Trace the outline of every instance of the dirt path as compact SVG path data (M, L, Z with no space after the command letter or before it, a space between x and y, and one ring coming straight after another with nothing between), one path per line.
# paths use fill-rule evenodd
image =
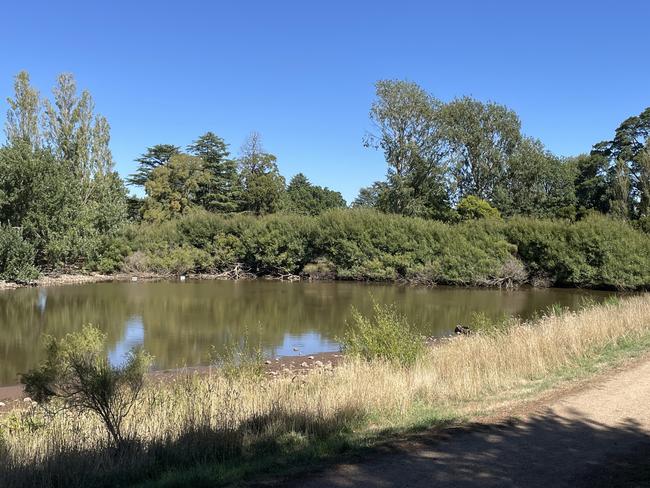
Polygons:
M321 473L283 483L283 486L318 488L331 487L519 487L571 487L650 486L650 357L632 367L592 382L587 388L555 400L545 406L539 406L520 420L488 425L475 425L449 432L446 438L431 434L393 446L358 462L338 465Z

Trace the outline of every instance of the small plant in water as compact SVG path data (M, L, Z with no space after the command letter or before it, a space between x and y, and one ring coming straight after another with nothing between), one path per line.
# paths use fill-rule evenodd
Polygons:
M347 330L343 338L339 339L343 350L346 354L363 358L368 360L377 359L387 360L405 366L411 366L424 352L426 347L423 337L414 331L404 316L399 314L394 306L382 305L374 303L372 317L364 317L358 310L353 309L352 313L353 317L352 324L348 324Z
M132 349L122 366L117 367L110 364L105 349L106 336L97 328L87 325L79 332L70 334L59 340L50 337L46 339L46 359L39 367L23 375L21 380L25 386L26 393L38 402L46 404L58 398L60 408L91 412L100 417L114 445L119 448L126 441L122 427L125 419L137 401L144 384L144 377L151 363L151 356L140 349Z

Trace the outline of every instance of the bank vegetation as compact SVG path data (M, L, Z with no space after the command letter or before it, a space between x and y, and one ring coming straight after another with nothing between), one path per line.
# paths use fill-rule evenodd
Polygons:
M512 321L443 342L436 347L399 349L400 341L377 341L371 330L394 336L391 326L404 331L404 319L380 307L374 317L358 317L347 337L348 359L333 370L320 367L306 375L284 374L270 379L245 369L241 374L222 374L218 368L207 375L186 374L162 383L150 380L144 384L121 424L119 441L109 434L98 412L85 408L70 410L66 399L54 398L37 404L31 401L0 418L0 483L4 486L114 486L141 483L148 486L215 486L272 471L281 471L320 462L375 443L395 432L456 422L532 396L567 379L582 377L650 348L650 298L644 294L590 306L576 312L553 309L530 322ZM33 392L54 379L50 377L31 385ZM399 337L415 342L419 338L402 332ZM52 363L42 366L41 373L52 371ZM371 327L374 320L384 322L380 328ZM372 345L384 344L382 351Z

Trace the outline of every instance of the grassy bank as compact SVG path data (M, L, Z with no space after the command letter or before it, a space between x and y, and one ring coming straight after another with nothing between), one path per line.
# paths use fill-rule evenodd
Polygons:
M270 471L282 471L302 465L308 466L371 445L394 432L457 421L506 403L528 397L567 379L584 376L650 348L650 296L644 295L592 307L573 313L551 313L531 323L510 324L510 327L458 338L424 352L411 367L403 367L381 360L366 361L352 358L334 370L319 369L305 376L284 376L269 380L253 375L184 377L162 384L149 384L127 420L126 431L131 443L119 452L110 447L101 424L91 415L46 412L39 404L4 416L0 421L0 485L5 486L107 486L141 483L151 486L212 486Z

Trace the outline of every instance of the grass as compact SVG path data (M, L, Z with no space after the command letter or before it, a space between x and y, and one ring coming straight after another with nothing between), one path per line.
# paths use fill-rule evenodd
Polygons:
M532 396L565 380L582 377L650 349L650 294L589 307L577 312L552 312L531 323L520 323L495 332L459 337L427 350L409 367L382 360L349 359L335 370L318 369L303 377L282 376L271 380L249 375L234 377L215 373L208 376L190 375L147 386L124 426L133 442L125 452L111 450L100 423L90 415L73 416L63 413L50 416L38 404L0 418L0 486L108 486L140 484L147 486L218 486L269 473L284 473L307 468L359 452L398 434L456 422L504 403Z

